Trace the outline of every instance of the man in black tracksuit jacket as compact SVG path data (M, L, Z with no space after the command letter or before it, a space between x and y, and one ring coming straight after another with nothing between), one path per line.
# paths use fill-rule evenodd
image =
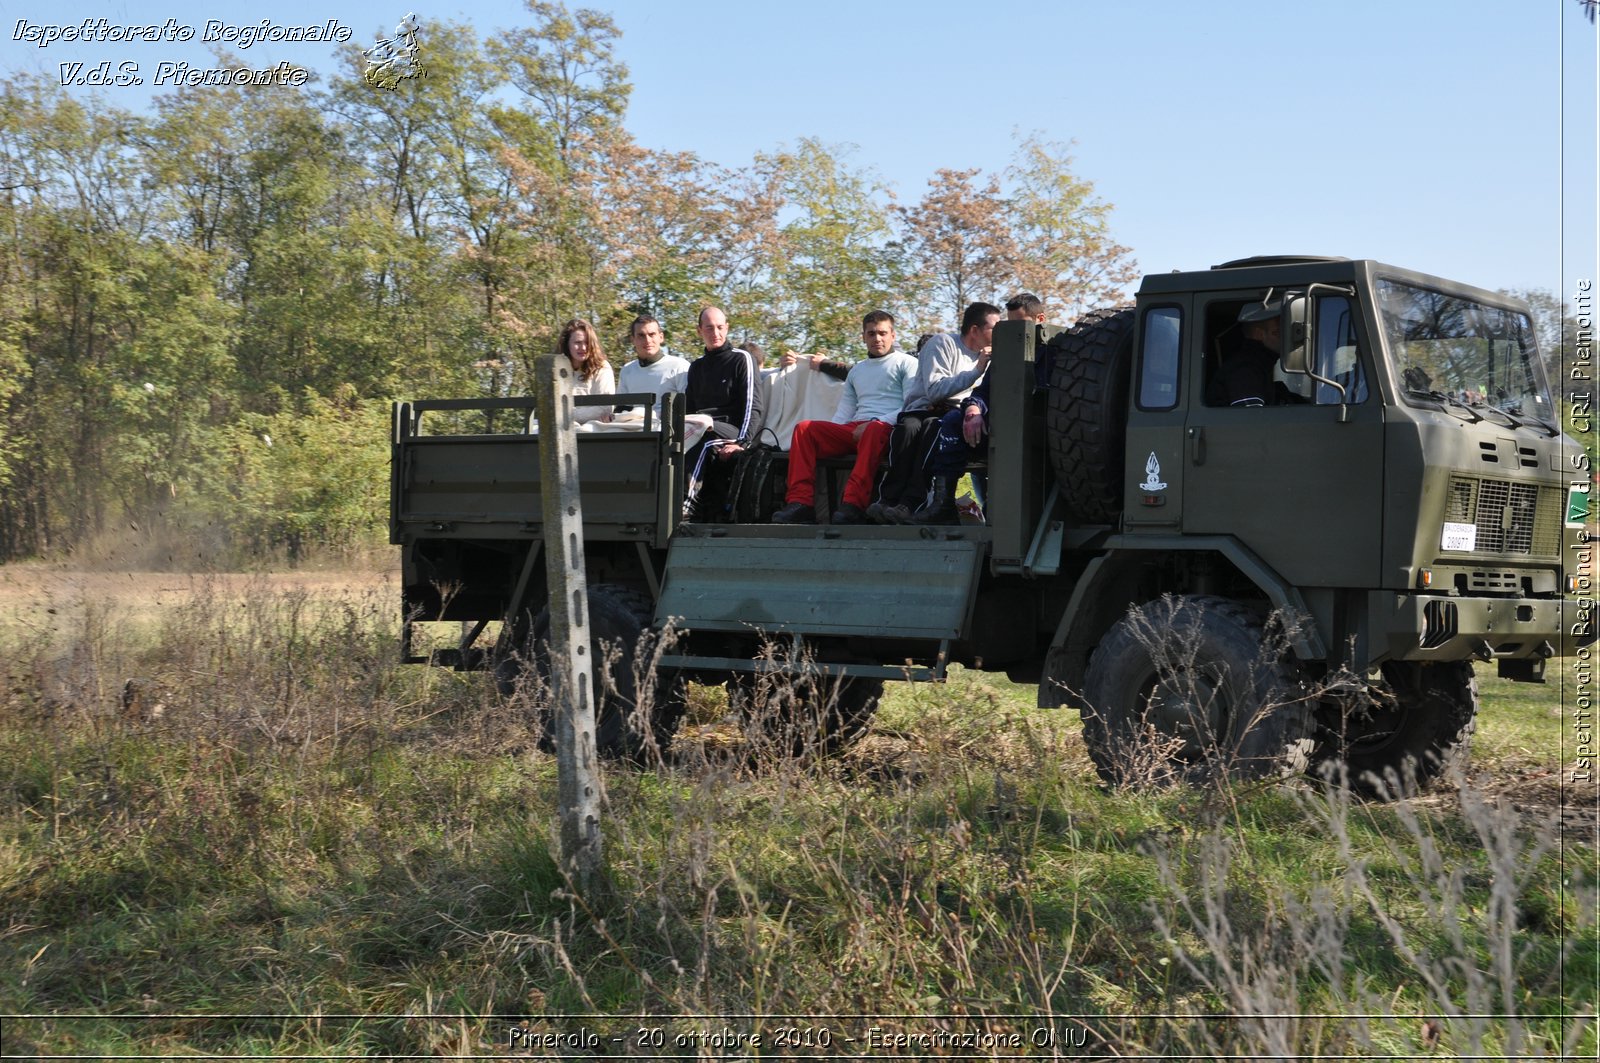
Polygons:
M711 417L713 425L685 457L689 472L684 509L684 519L719 520L720 514L698 512L697 503L708 479L726 477L731 470L731 461L749 445L755 445L764 422L764 399L759 369L750 353L729 343L727 317L719 308L707 307L699 316L697 330L705 346L705 354L689 365L685 394L686 411Z

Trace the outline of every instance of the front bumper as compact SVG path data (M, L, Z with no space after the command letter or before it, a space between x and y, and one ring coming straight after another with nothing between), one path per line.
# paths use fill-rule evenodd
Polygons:
M1573 655L1595 641L1595 599L1533 599L1466 597L1393 593L1373 596L1369 622L1375 646L1384 648L1387 660L1439 661L1538 658Z

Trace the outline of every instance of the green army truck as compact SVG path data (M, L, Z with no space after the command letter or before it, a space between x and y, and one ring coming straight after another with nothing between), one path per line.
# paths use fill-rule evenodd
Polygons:
M1268 256L1144 278L1134 306L1090 312L1069 329L1002 322L994 332L984 520L943 527L768 524L758 472L782 480L782 463L765 454L743 459L721 522L683 522L684 412L677 395L639 432L578 433L589 618L597 648L655 657L649 709L635 709L637 682L620 667L597 705L601 751L623 755L672 735L684 679L745 689L781 681L799 702L822 703L821 738L841 742L863 728L887 680L939 681L953 662L1037 683L1039 705L1079 707L1088 749L1110 781L1276 773L1336 762L1369 786L1388 772L1415 773L1424 783L1474 729L1476 662L1518 681L1542 682L1546 661L1593 638L1567 569L1583 546L1590 476L1581 446L1562 433L1527 306L1503 295L1368 260ZM526 433L531 399L399 402L394 410L391 537L402 549L406 660L494 670L507 688L525 667L542 670L541 641L548 628L537 435ZM1243 317L1277 316L1283 353L1265 405L1228 405L1216 386L1219 364ZM458 646L414 653L415 624L464 621ZM460 431L469 412L516 422L509 431Z

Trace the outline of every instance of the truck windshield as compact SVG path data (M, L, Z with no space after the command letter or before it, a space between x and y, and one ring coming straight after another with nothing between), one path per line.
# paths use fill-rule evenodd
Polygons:
M1486 412L1497 411L1520 423L1537 422L1547 427L1555 425L1554 410L1530 319L1526 314L1382 278L1378 284L1383 325L1407 401L1459 403Z

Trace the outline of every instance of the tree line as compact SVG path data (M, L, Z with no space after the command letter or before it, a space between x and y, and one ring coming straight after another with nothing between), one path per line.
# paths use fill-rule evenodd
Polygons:
M528 368L570 316L591 318L620 365L627 322L641 310L656 314L680 348L693 348L693 315L707 302L725 306L739 335L776 349L845 350L854 347L864 306L892 309L907 334L952 326L964 302L1032 289L1066 315L1120 294L1136 273L1130 252L1110 237L1109 207L1074 169L1065 145L1028 137L1004 171L938 169L920 200L905 206L845 149L808 138L730 167L687 150L654 152L635 143L623 125L631 84L615 50L622 30L604 13L532 1L528 25L480 36L470 25L426 21L416 29L421 75L378 89L363 78L364 56L351 45L333 76L304 88L230 86L165 94L145 114L70 96L47 77L13 77L0 91L0 560L66 553L144 522L208 539L220 553L355 543L382 522L389 401L397 397L526 393Z
M647 150L624 127L631 84L615 50L622 31L606 13L532 0L527 25L480 35L471 25L425 21L416 28L421 75L375 88L360 49L350 45L333 74L304 88L231 86L168 93L144 113L71 97L47 77L14 77L0 87L0 558L57 556L154 528L211 561L372 540L386 512L388 409L393 398L527 394L533 357L551 350L561 323L577 315L593 320L616 364L627 360L626 323L645 310L662 320L672 345L693 352L695 313L710 302L727 309L737 337L774 349L854 351L864 307L891 309L904 336L953 326L966 302L1029 290L1044 297L1057 321L1121 299L1138 274L1130 251L1111 236L1110 207L1074 169L1068 146L1030 135L1001 170L936 169L916 202L902 202L846 148L807 138L730 166L687 150ZM1562 321L1560 300L1545 299L1546 321Z

